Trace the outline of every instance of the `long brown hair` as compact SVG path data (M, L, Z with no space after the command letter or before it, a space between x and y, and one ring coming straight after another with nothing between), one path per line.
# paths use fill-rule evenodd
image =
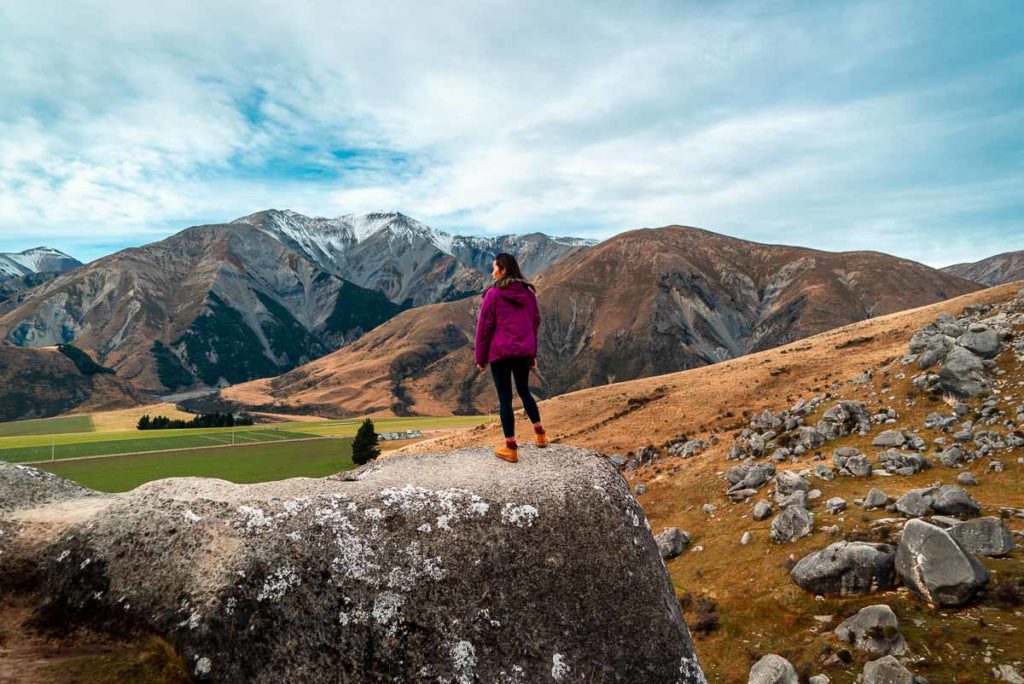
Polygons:
M484 295L490 287L504 288L516 282L520 282L530 289L536 292L535 286L526 280L516 259L513 255L506 253L499 253L494 259L498 266L506 272L501 278L484 290Z
M526 280L515 257L508 253L501 253L495 256L494 260L500 268L504 270L504 274L503 279L509 279Z

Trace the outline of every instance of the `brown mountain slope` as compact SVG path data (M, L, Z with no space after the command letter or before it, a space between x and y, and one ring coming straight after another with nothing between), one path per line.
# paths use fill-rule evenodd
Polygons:
M1020 251L1002 253L976 262L962 263L944 267L942 271L989 286L1012 282L1024 278L1024 250Z
M539 355L538 392L547 397L577 389L706 365L789 342L855 321L938 301L978 289L978 285L913 262L873 252L827 253L808 249L752 243L697 229L677 226L624 233L550 267L536 280L544 318ZM338 415L372 412L412 412L426 415L494 411L488 376L475 371L471 350L479 297L407 311L380 327L358 343L278 377L225 389L222 397L243 404Z
M0 421L47 417L70 411L83 412L119 409L146 403L147 399L129 384L108 373L87 374L80 371L73 361L53 347L31 349L0 345L0 385L6 389L0 395Z
M766 409L781 410L801 398L820 393L869 369L906 353L907 342L914 331L944 312L954 314L967 305L995 303L1008 299L1024 285L1023 281L982 290L938 303L850 324L797 342L706 367L582 390L554 397L538 404L550 435L556 441L613 452L631 451L646 443L661 444L681 433L695 437L734 428L746 412L755 413ZM496 441L501 437L500 425L495 421L479 428L406 447L412 451L453 448ZM520 439L528 443L532 436L521 419L517 427Z
M480 405L486 403L487 386L473 364L472 341L478 307L477 297L420 307L403 312L391 324L381 325L347 347L344 354L336 352L274 378L265 378L221 390L222 399L254 408L337 416L406 413L412 408L418 413L426 415L448 415L452 413L475 413Z

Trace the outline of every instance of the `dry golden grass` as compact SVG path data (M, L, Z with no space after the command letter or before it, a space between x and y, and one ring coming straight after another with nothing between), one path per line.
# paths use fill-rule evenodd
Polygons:
M540 403L541 413L550 438L560 442L595 448L609 453L631 451L645 443L660 444L681 433L694 437L720 433L745 424L742 413L785 408L801 397L813 396L904 353L911 333L943 312L955 313L967 305L1003 301L1024 286L1024 281L975 292L936 304L858 322L780 347L692 370L602 386L561 395ZM420 451L496 442L501 436L500 425L495 421L477 429L433 442L422 442L414 448ZM532 436L520 410L517 414L517 437L525 440Z
M956 314L965 305L1006 301L1024 282L979 291L946 302L853 324L779 348L699 369L585 390L541 402L541 411L550 434L562 442L591 447L607 453L631 451L645 442L661 444L682 432L691 437L719 436L719 444L691 459L666 458L624 475L632 486L644 482L648 491L638 496L655 534L670 525L692 532L690 549L667 565L678 595L707 596L716 603L721 625L709 634L693 634L699 657L710 682L745 682L753 661L769 652L789 657L803 677L823 671L835 682L852 682L863 668L865 656L853 651L850 665L824 669L821 655L846 647L831 636L831 628L866 605L888 603L901 619L901 629L920 662L911 669L935 682L991 682L991 665L985 662L986 654L999 664L1013 659L1024 642L1024 609L997 605L991 597L965 610L933 610L904 589L858 598L817 601L790 581L789 569L794 561L843 537L886 541L886 530L872 530L871 521L893 515L884 511L865 512L851 502L876 486L892 496L935 483L955 483L960 470L936 467L910 477L838 478L830 483L811 478L822 494L814 509L817 532L792 544L780 545L769 542L770 519L756 523L750 516L753 503L734 504L725 497L728 448L751 412L786 409L797 400L828 392L875 407L892 405L901 414L897 425L918 428L929 441L940 433L922 428L927 413L949 408L914 391L916 406L905 407L916 366L902 368L898 362L913 331L945 312ZM986 475L980 465L971 466L981 483L969 491L990 515L1002 506L1024 508L1024 465L1005 457L1006 472ZM493 442L501 435L496 422L473 429L411 445L405 450L424 451ZM1009 578L1024 577L1024 563L1020 549L1007 558L984 560L993 574L992 588ZM822 450L828 459L837 446L856 446L872 456L881 449L869 447L871 437L850 436L830 443ZM832 517L819 502L838 495L850 502L848 512ZM1024 373L1006 353L999 362L1013 382L1024 381ZM877 372L872 382L861 386L845 382L869 368ZM800 464L780 464L779 469L805 469L814 464L805 457ZM834 538L819 528L836 524L841 532ZM745 547L738 542L744 531L750 531L754 540ZM833 615L831 627L823 626L814 616ZM704 502L717 506L712 516L701 512ZM1012 519L1010 529L1024 530L1024 520ZM520 421L520 438L527 439L528 422ZM767 484L758 496L770 499L772 487ZM686 613L691 626L697 615Z
M90 413L92 419L95 432L105 432L122 431L135 429L139 418L146 413L152 416L162 415L171 418L179 418L190 421L195 415L180 410L172 403L165 402L117 410L94 412Z

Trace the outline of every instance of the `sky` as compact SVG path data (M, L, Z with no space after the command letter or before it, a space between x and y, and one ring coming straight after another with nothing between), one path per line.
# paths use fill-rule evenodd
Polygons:
M270 207L323 216L395 209L448 232L483 235L533 231L604 239L625 230L674 224L696 226L746 239L831 250L879 250L939 267L1024 247L1024 1L859 2L519 0L515 2L277 0L179 0L175 3L67 1L56 11L47 3L13 0L0 7L0 252L50 245L84 260L165 237L187 226L226 221Z

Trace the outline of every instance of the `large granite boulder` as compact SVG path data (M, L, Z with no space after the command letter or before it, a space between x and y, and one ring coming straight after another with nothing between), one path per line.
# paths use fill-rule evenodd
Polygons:
M993 516L988 516L957 523L948 530L951 537L958 542L963 549L970 553L986 556L1004 556L1013 551L1016 546L1013 535L1001 519Z
M99 496L96 492L45 471L29 466L7 463L0 460L0 513L22 508L28 508L70 500Z
M918 519L911 519L905 526L896 554L896 570L905 585L930 604L944 606L958 606L967 603L989 581L989 572L980 562L964 550L946 530Z
M961 397L971 397L981 395L989 389L989 381L985 374L982 359L967 349L955 344L943 361L939 374L941 387L945 391Z
M250 485L198 478L163 479L102 500L89 516L76 518L32 556L33 569L20 568L40 593L33 620L40 628L70 630L82 627L117 635L157 634L171 642L197 679L231 682L591 681L705 682L670 580L645 517L623 478L594 451L555 445L540 453L525 449L516 465L495 459L488 448L382 458L345 475ZM0 576L10 570L12 559L29 548L18 540L31 526L29 513L14 511L8 520L23 516L19 534L0 536Z
M892 589L896 586L895 549L891 545L856 541L840 541L804 557L792 568L791 578L801 588L815 595L830 596L843 596L860 595Z

